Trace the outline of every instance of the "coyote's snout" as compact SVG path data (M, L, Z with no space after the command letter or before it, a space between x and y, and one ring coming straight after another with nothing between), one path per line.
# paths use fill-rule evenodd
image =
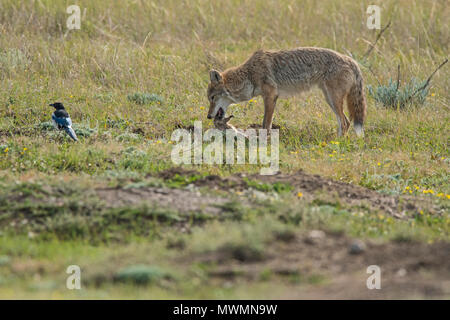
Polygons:
M228 69L222 72L210 70L210 82L207 92L207 96L210 103L208 118L224 119L229 104L250 100L254 96L262 95L264 102L264 113L263 128L271 129L275 106L278 98L290 96L307 90L316 85L321 89L327 102L335 113L338 123L338 135L344 135L351 124L343 112L343 104L346 99L350 117L354 124L354 128L358 136L363 135L363 128L366 112L366 104L363 89L363 81L360 69L355 61L351 58L328 49L318 48L298 48L293 50L273 51L258 50L246 61L242 65Z

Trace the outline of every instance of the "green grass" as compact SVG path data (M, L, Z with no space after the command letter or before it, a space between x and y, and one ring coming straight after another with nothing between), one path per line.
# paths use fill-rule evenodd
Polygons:
M129 188L163 187L185 188L210 175L228 176L237 173L249 175L260 172L260 165L191 165L184 168L197 171L190 175L176 175L169 179L158 178L159 173L174 166L170 158L173 131L201 119L204 130L214 125L206 119L208 104L206 92L211 67L221 70L241 63L256 49L281 49L302 46L320 46L361 57L377 34L366 27L366 9L369 4L381 5L382 26L392 19L392 25L378 42L376 48L361 67L366 87L375 87L397 77L397 64L401 67L402 88L413 79L426 79L437 64L447 58L449 46L448 10L444 1L313 1L244 1L212 2L204 0L136 1L77 1L83 13L80 30L66 32L66 1L25 1L3 0L0 4L0 192L0 297L50 298L142 298L231 298L276 297L292 288L268 270L260 275L261 280L230 288L219 286L208 276L208 267L194 261L179 265L173 260L184 247L187 256L227 251L233 257L264 259L264 247L271 241L285 241L295 234L317 228L342 232L350 236L381 240L449 241L448 197L450 193L449 164L449 66L445 66L433 77L427 97L422 101L412 101L409 108L386 108L366 91L368 110L364 139L357 139L354 133L338 139L335 116L318 90L278 102L274 122L280 126L280 170L287 175L301 170L390 194L430 199L442 209L440 216L425 212L400 220L363 208L344 207L336 200L324 199L305 204L290 185L262 183L252 178L245 178L248 187L266 195L266 202L248 196L243 204L226 192L204 188L201 193L226 195L229 201L218 205L222 215L214 218L199 211L185 216L171 209L137 205L112 208L103 207L88 190L106 187ZM263 103L261 97L248 102L230 106L234 125L240 129L263 121ZM70 114L80 141L76 144L50 126L52 108L47 104L62 100ZM69 292L65 288L65 268L70 264L80 264L86 271L86 292ZM137 279L147 279L144 285L134 286L133 281L117 282L117 274L138 265ZM292 274L292 283L322 284L327 281L322 275Z
M235 297L265 297L253 290L266 283L272 290L264 292L270 296L276 292L289 290L289 284L301 285L307 283L319 285L329 280L328 276L318 273L307 275L298 272L287 274L281 278L268 270L259 276L260 280L246 285L235 285L231 288L217 287L213 279L208 276L218 265L213 262L197 262L195 256L218 254L224 262L234 260L251 263L264 261L267 257L267 251L275 241L292 242L296 235L312 229L321 229L331 233L344 233L364 239L404 241L428 241L449 240L450 220L426 215L407 221L397 221L389 217L378 215L371 216L357 215L329 206L323 206L307 208L283 203L264 203L257 212L243 208L241 214L247 218L239 221L222 221L214 220L203 225L191 225L189 233L182 234L176 229L162 228L153 236L142 236L131 221L120 221L120 228L131 228L135 235L125 240L112 239L92 245L87 239L30 238L20 233L13 237L2 235L0 239L3 257L0 272L3 283L0 287L1 297L14 297L9 288L20 290L13 295L19 297L85 298L90 297L155 298L176 297L180 298ZM65 289L65 268L72 264L80 265L82 272L82 292L73 293ZM293 214L298 215L299 219L292 219ZM237 269L234 276L239 276ZM35 274L40 275L37 281Z
M250 187L260 191L266 192L273 191L279 193L288 192L293 190L292 186L288 185L290 184L276 182L276 183L273 184L263 183L259 181L250 180L246 178L244 178L244 180L247 184L249 188Z

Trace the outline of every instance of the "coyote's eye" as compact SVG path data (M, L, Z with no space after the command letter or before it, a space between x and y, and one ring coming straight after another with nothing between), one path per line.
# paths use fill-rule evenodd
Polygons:
M211 95L211 101L214 101L216 97L214 94L212 97Z

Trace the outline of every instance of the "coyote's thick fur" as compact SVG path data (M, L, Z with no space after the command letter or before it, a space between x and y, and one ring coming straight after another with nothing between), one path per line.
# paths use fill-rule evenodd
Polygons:
M257 51L246 61L242 65L228 69L222 72L210 70L210 83L208 87L207 94L210 104L208 118L224 118L227 107L231 104L249 100L254 96L262 95L265 109L264 113L263 128L271 129L274 111L277 99L305 91L316 85L323 91L326 100L336 115L338 123L338 135L344 135L351 124L343 112L343 102L346 97L350 117L353 121L355 130L358 136L363 135L363 125L366 113L366 104L363 89L363 81L360 69L353 59L329 49L309 47L290 50L274 51Z

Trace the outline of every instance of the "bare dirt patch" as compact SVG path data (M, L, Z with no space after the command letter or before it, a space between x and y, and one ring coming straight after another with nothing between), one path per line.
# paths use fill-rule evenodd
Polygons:
M365 188L359 186L337 181L300 171L294 174L279 174L270 176L252 175L248 176L242 175L235 175L228 177L222 177L215 175L210 175L196 180L192 183L199 187L205 187L214 189L242 191L249 188L248 180L253 180L271 184L280 183L288 184L294 188L295 192L302 192L305 200L313 201L315 200L333 202L338 202L351 207L367 207L374 211L379 211L398 218L404 218L407 213L417 213L424 208L434 213L439 213L439 208L434 208L430 200L422 198L407 196L395 196L384 194ZM165 179L170 179L177 175L193 175L198 173L192 170L184 171L179 168L174 168L163 172L159 176Z
M424 199L417 200L411 197L392 196L384 194L362 187L325 178L318 175L313 175L300 171L292 175L281 174L273 176L262 176L259 180L270 183L281 182L288 183L300 191L307 194L314 194L320 192L325 193L328 198L337 199L351 206L363 206L367 205L373 210L377 210L382 211L390 215L400 218L404 217L406 212L418 212L418 208L425 207L430 207L430 203Z
M290 241L275 241L267 245L264 254L265 259L237 259L222 249L192 257L184 257L184 261L209 263L213 266L208 276L219 281L238 282L269 281L264 276L270 275L272 280L290 283L293 287L288 296L278 298L326 298L330 299L343 298L357 299L372 298L442 298L450 296L450 244L444 242L429 244L414 242L398 242L378 243L371 241L362 242L348 237L342 234L325 233L320 230L321 238L311 234L317 230L297 236ZM369 290L365 284L369 275L366 268L371 265L378 265L381 270L381 290ZM362 246L362 250L354 250L354 246ZM317 279L323 279L322 283Z
M201 212L209 214L219 214L221 210L218 206L229 201L225 198L200 194L198 191L193 191L181 189L158 188L148 187L143 188L132 188L128 189L112 188L97 189L96 193L99 198L104 201L108 207L119 207L140 205L146 203L173 210L179 212Z

